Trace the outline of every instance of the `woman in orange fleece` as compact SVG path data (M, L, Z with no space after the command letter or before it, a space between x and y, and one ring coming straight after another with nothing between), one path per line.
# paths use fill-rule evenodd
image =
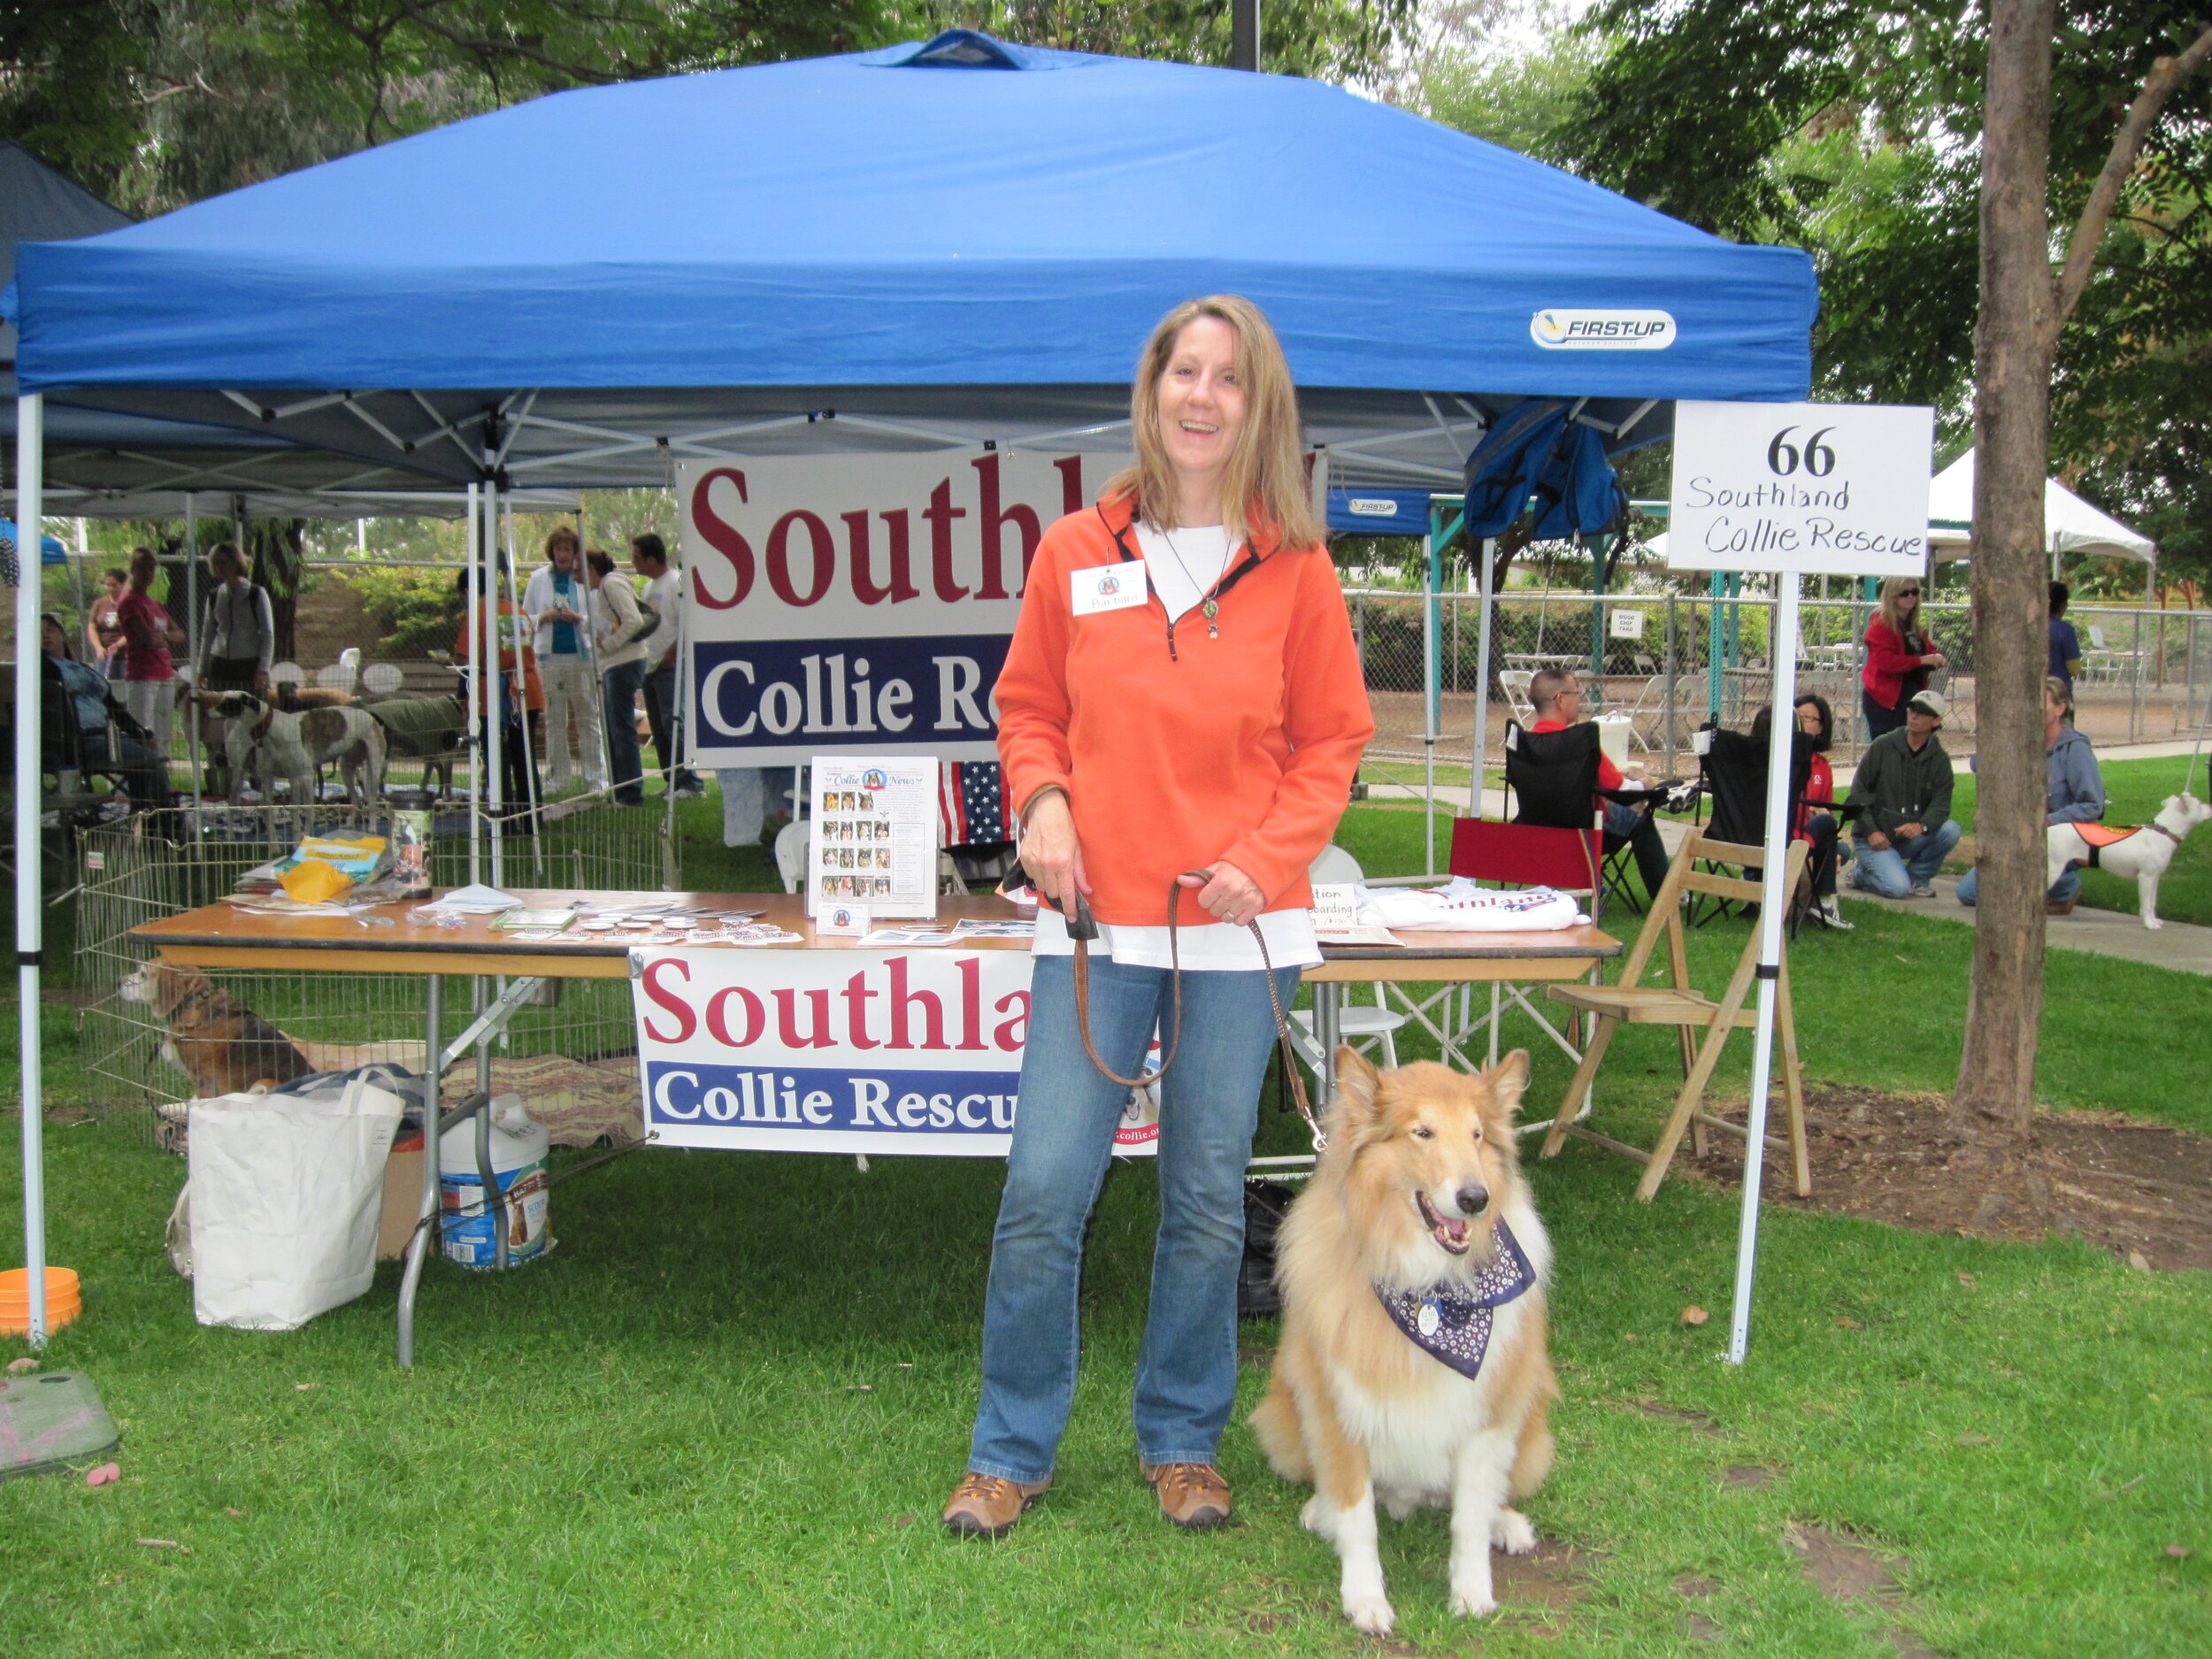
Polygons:
M1102 1063L1138 1076L1154 1032L1179 1040L1171 957L1179 955L1183 976L1179 1047L1162 1087L1157 1173L1161 1216L1133 1409L1141 1469L1171 1520L1202 1527L1227 1518L1231 1494L1213 1465L1236 1381L1236 1282L1242 1248L1242 1179L1273 1035L1268 965L1286 1006L1302 966L1317 964L1305 870L1333 834L1372 723L1345 603L1310 503L1294 388L1279 347L1263 314L1233 296L1186 302L1160 323L1144 349L1132 394L1137 465L1109 483L1098 504L1058 520L1041 540L997 694L1008 797L1023 817L1022 858L1035 884L1058 910L1041 908L1027 1042L1008 1177L995 1235L984 1333L982 1394L966 1474L944 1512L955 1532L997 1536L1048 1486L1077 1377L1078 1286L1085 1232L1129 1094L1087 1056L1078 1028L1066 911L1079 894L1102 926L1091 949L1089 1025Z

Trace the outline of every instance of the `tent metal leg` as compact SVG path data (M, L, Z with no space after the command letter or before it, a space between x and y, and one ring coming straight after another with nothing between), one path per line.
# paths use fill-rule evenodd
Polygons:
M22 1176L27 1307L27 1336L32 1348L43 1348L48 1335L43 1167L40 996L43 913L41 816L35 804L39 800L42 644L41 609L35 599L42 543L43 396L35 394L18 397L17 553L19 578L16 617L15 693L16 910L19 970Z
M414 1363L414 1309L439 1201L437 1133L442 1063L442 981L439 975L426 975L426 1021L424 1069L425 1075L423 1180L419 1221L409 1244L398 1301L396 1354L398 1366L410 1369Z

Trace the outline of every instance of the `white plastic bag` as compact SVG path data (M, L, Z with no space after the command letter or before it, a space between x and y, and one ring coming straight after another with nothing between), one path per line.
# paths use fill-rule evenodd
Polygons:
M287 1331L364 1293L373 1281L382 1181L388 1153L406 1103L400 1088L414 1080L374 1065L353 1072L300 1079L285 1091L196 1100L189 1106L188 1199L196 1317L202 1325Z

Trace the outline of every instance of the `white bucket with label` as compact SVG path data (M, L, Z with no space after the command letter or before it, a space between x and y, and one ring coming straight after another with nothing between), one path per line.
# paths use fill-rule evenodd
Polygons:
M496 1230L504 1220L510 1267L541 1256L552 1244L546 1189L549 1140L546 1129L529 1119L519 1096L510 1093L493 1099L489 1148L494 1180L508 1202L487 1204L477 1161L474 1120L465 1121L440 1137L441 1238L445 1257L472 1269L490 1270L497 1266Z

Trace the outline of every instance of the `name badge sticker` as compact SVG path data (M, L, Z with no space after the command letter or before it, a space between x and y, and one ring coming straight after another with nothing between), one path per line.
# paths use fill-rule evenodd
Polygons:
M1143 605L1149 595L1145 565L1140 561L1128 561L1105 565L1079 569L1071 572L1071 602L1073 614L1078 617Z

